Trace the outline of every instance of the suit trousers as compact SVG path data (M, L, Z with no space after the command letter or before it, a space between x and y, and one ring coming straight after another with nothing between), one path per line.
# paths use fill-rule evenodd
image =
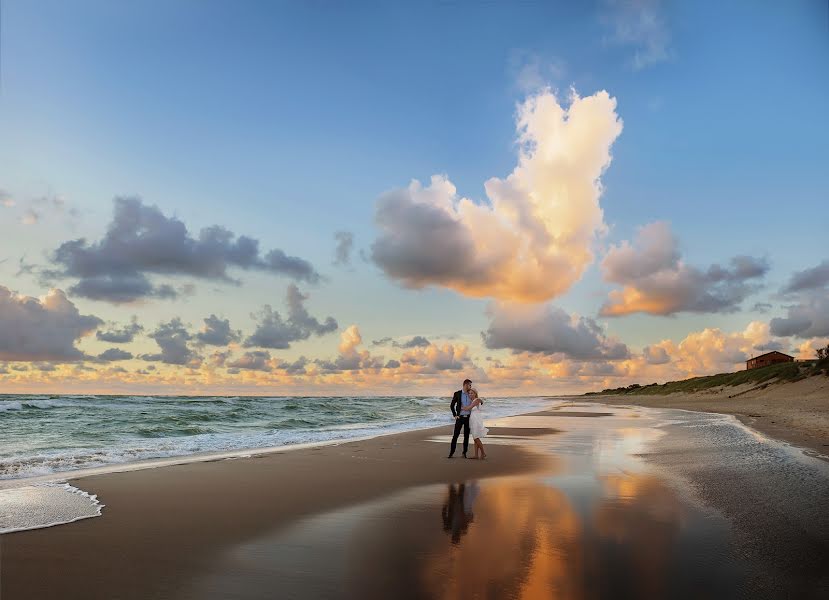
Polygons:
M470 431L469 420L469 416L459 416L456 420L450 448L450 456L453 455L456 449L457 441L462 428L464 433L463 442L463 454L466 455L468 448L468 444Z

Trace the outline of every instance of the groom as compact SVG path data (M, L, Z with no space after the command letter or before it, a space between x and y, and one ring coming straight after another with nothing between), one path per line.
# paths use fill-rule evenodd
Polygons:
M469 419L470 411L468 407L470 403L469 395L472 385L471 379L464 379L461 390L456 391L450 404L450 409L455 419L455 426L450 448L450 452L447 458L452 458L455 452L458 438L462 427L464 432L463 447L463 457L467 458L468 441L470 432Z

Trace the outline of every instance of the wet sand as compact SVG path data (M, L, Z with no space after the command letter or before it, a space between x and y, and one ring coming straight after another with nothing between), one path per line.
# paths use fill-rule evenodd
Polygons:
M786 597L824 597L829 569L829 529L820 498L829 497L828 465L758 436L725 418L629 407L613 409L586 404L489 422L488 461L446 459L449 428L406 433L369 440L259 456L86 477L70 483L99 496L106 506L103 516L63 526L0 536L0 599L25 598L405 598Z
M829 460L829 376L814 376L800 381L758 386L753 383L737 386L720 387L696 393L678 393L667 395L612 395L580 396L577 400L595 402L603 404L671 408L733 415L745 424L770 436L807 449Z

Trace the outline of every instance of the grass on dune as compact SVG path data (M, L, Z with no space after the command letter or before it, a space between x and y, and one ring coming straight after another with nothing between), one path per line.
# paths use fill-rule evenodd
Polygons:
M685 380L668 382L664 384L653 383L645 386L635 384L625 387L603 390L599 392L591 392L585 395L608 394L660 395L683 392L688 393L701 391L720 386L736 386L748 383L752 383L758 386L767 383L793 382L814 375L824 373L829 374L829 362L825 359L817 362L791 362L778 364L760 368L693 378Z

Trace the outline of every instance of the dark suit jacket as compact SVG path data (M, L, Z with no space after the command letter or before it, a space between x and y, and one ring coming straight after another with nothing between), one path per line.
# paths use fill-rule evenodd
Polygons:
M450 409L454 417L455 416L460 416L460 414L462 403L462 390L459 390L454 393L453 398L450 404Z

